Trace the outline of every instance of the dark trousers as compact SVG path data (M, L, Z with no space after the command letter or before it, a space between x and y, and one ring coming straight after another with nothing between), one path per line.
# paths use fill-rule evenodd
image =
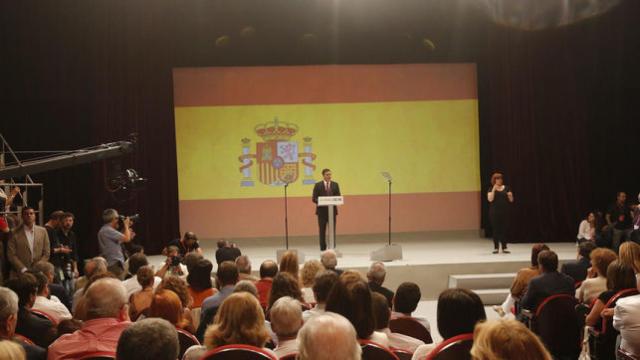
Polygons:
M323 251L327 249L326 240L326 235L328 223L328 218L326 218L322 216L318 216L319 234L320 247L321 251ZM334 241L336 238L336 232L337 216L334 216ZM336 245L334 242L334 246Z

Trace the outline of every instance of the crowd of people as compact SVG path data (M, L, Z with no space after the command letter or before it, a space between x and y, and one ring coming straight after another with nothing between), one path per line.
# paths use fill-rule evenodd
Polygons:
M136 236L130 228L130 220L110 208L103 213L104 225L98 235L102 255L86 260L82 269L78 269L77 243L72 230L74 216L67 212L54 212L44 228L35 225L34 209L24 208L20 219L8 234L8 257L11 270L0 289L0 359L77 359L97 354L106 354L118 359L199 359L225 345L251 346L271 358L326 359L361 359L370 343L389 352L403 352L415 359L427 359L452 339L465 338L472 342L467 354L472 359L550 359L555 356L541 339L525 325L524 313L535 310L548 297L555 294L569 294L585 305L584 324L596 328L607 318L621 334L620 348L635 356L640 356L640 296L635 291L617 299L618 292L637 288L640 269L640 244L623 240L616 250L598 246L595 240L581 240L576 259L559 267L558 255L545 244L536 244L532 247L531 266L518 271L506 301L495 309L504 319L488 321L482 301L475 292L461 288L446 289L438 297L436 327L443 340L437 343L421 335L433 332L431 322L415 313L423 294L418 284L407 281L392 289L385 286L387 270L383 262L372 262L366 274L339 267L337 254L331 249L323 251L320 258L300 263L295 251L286 251L279 261L267 260L260 264L258 276L253 276L251 259L234 244L219 240L214 263L205 257L194 233L188 231L182 238L171 241L165 248L166 261L157 270L151 265L143 251L124 252L122 247ZM418 335L395 325L408 320L420 329Z

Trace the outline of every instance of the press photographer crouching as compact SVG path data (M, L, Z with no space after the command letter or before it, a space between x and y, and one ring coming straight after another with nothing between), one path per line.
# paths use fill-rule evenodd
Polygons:
M101 256L106 259L108 267L107 269L121 280L124 278L125 273L124 268L125 259L121 244L130 242L133 239L134 235L130 228L132 222L130 217L121 217L115 209L107 209L103 211L102 217L104 224L98 233L98 237L100 252Z
M186 273L186 266L182 264L183 258L180 254L178 246L171 245L166 247L165 254L167 257L162 267L156 272L155 276L162 278L166 276L174 276L183 277Z

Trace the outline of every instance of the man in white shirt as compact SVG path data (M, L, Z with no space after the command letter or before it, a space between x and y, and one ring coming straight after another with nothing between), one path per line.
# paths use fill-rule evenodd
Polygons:
M46 275L40 272L37 272L33 274L36 278L38 283L38 292L34 303L31 309L40 311L52 317L55 322L58 323L62 320L71 319L72 315L63 303L55 296L49 294L48 279Z
M613 325L620 333L621 337L621 341L620 348L636 356L640 356L640 295L626 297L618 300L614 310Z
M132 255L129 259L129 272L134 276L122 282L127 292L127 299L133 294L143 289L139 283L136 275L138 270L142 267L148 265L148 261L146 257L143 253L138 252ZM154 279L154 283L153 287L155 291L157 286L161 283L162 279L156 276Z
M271 327L277 336L278 340L278 344L274 351L279 358L292 354L298 353L298 346L297 335L299 330L303 324L301 306L300 302L288 296L286 296L277 300L272 306L269 312L271 323Z

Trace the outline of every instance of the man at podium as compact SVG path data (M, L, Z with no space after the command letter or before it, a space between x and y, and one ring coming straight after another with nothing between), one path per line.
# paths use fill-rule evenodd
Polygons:
M326 168L322 170L323 180L316 183L313 190L312 201L317 205L319 196L341 196L340 189L338 183L332 181L332 175L331 170ZM316 206L316 214L318 219L320 248L322 251L326 250L326 232L327 224L329 220L328 215L328 207L324 206ZM335 233L337 217L338 212L337 207L334 207L334 240L335 238Z

